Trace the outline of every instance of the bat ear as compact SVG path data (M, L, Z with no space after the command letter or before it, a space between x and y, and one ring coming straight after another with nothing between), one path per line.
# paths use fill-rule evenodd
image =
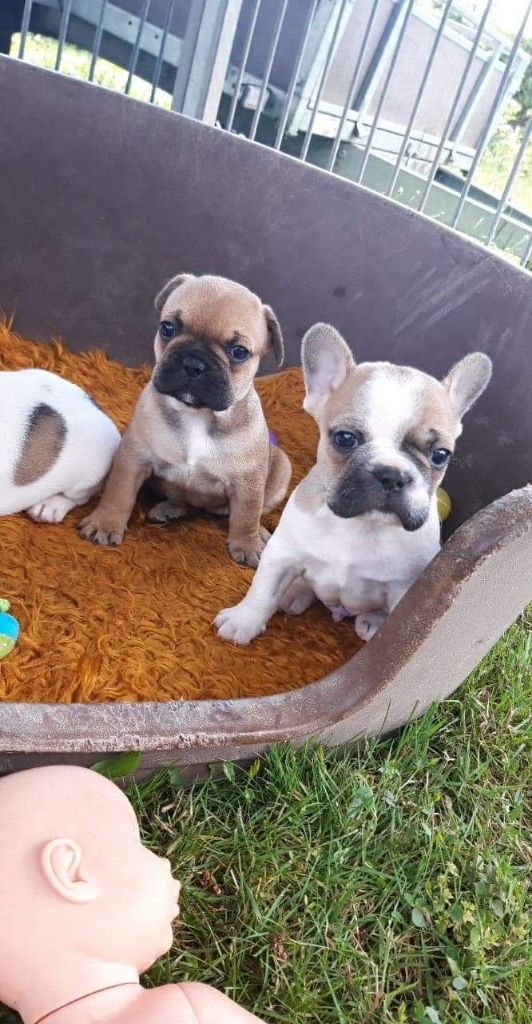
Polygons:
M334 391L338 388L345 378L350 368L355 366L354 358L346 342L335 328L322 322L311 327L304 337L302 344L302 361L306 392L303 405L307 412L314 414Z
M460 420L479 398L488 385L492 375L492 361L485 353L475 352L466 356L456 364L452 368L442 382L448 393L451 404Z
M192 279L194 275L183 273L175 276L168 281L157 295L154 301L154 305L156 312L160 314L169 295L177 288L187 280Z
M275 314L269 305L264 305L263 309L266 320L270 344L270 347L273 351L277 366L282 366L284 359L284 342L279 322Z

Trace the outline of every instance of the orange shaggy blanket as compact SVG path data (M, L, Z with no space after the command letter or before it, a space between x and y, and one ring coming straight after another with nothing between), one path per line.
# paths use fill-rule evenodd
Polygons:
M226 525L201 517L163 528L147 526L143 507L138 507L122 546L116 549L97 548L79 539L74 526L87 510L75 509L61 525L35 524L23 514L0 519L0 595L8 598L21 627L21 637L13 652L0 665L0 699L5 701L78 702L227 698L273 694L313 682L343 663L361 647L351 622L335 624L323 606L315 606L301 617L275 616L266 633L247 648L239 648L217 639L210 624L218 610L239 600L247 590L253 572L232 562L225 547ZM0 370L38 366L60 374L85 388L122 429L150 372L146 367L131 370L107 358L101 350L75 355L59 342L49 346L27 342L0 324ZM302 410L303 387L300 370L292 369L257 382L269 425L294 463L293 487L311 467L318 437L314 424ZM273 529L278 512L265 521Z

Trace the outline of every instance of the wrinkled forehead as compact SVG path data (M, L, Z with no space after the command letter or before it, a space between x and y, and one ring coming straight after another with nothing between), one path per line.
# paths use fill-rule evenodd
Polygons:
M350 413L356 426L370 436L398 443L413 429L422 432L436 431L440 435L455 435L456 423L444 388L441 383L420 371L406 367L397 367L384 363L359 365L346 385L342 403L345 412L345 399L348 398ZM337 404L336 414L341 412Z
M231 338L236 333L243 337L257 335L257 332L265 332L266 328L260 300L244 287L232 283L222 282L199 282L193 281L186 283L169 295L163 310L163 317L179 316L187 330L204 337Z

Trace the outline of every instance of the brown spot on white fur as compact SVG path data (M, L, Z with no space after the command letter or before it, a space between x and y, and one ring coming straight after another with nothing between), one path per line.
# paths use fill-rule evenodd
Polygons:
M61 414L45 403L39 403L32 411L28 419L26 432L19 459L14 469L13 480L16 486L26 486L36 481L51 469L59 457L63 448L67 431L65 420Z

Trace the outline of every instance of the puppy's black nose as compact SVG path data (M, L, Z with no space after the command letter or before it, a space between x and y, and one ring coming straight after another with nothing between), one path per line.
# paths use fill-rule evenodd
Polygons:
M402 490L408 484L412 482L412 476L407 472L394 467L388 466L378 466L373 469L373 474L385 491L389 492Z
M185 354L182 358L181 362L186 374L190 378L197 378L205 372L206 368L206 364L202 358L198 356L190 354Z

